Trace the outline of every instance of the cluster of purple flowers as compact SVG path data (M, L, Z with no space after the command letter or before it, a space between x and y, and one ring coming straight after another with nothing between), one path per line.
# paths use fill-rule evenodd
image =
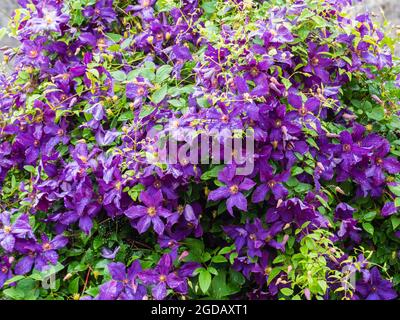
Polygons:
M199 264L189 262L176 269L173 264L173 260L176 260L176 250L174 254L164 254L160 259L157 265L154 269L142 270L140 263L136 259L127 270L123 263L109 263L108 269L112 279L104 284L100 287L99 294L95 299L104 300L144 300L148 299L146 286L150 286L153 297L158 300L164 299L167 295L167 289L171 289L177 294L185 296L188 292L187 278L193 275L194 270L198 268Z
M310 12L306 1L300 0L282 7L265 5L264 0L256 4L268 9L265 17L247 18L252 27L238 33L230 23L222 24L216 39L207 37L204 8L198 0L181 1L180 8L160 9L154 0L142 0L122 8L114 5L120 1L97 0L74 11L67 5L70 1L50 0L19 0L20 5L29 13L29 19L21 19L17 32L21 45L20 49L4 51L6 58L14 62L15 72L0 77L0 188L4 189L15 176L19 180L18 193L1 199L0 226L0 286L14 275L28 274L33 268L40 271L60 260L58 251L74 247L74 232L80 230L86 235L93 233L98 222L108 219L130 223L133 235L163 249L164 253L155 267L144 270L137 259L128 267L122 262L113 262L107 265L111 280L101 285L96 299L155 299L189 294L188 280L200 264L178 258L187 238L217 237L216 244L233 244L236 254L232 268L257 284L254 290L243 295L250 298L276 298L279 291L288 282L277 281L267 282L272 263L278 252L284 252L291 232L308 223L307 232L323 227L334 232L334 241L346 248L358 246L365 238L354 202L358 199L375 199L383 219L398 213L390 187L397 187L395 176L400 172L400 164L387 139L362 123L343 100L342 89L352 81L351 76L374 79L377 72L393 66L391 55L378 46L385 36L374 27L368 15L359 15L355 22L340 15L342 7L352 1L323 1L323 14ZM147 132L173 118L173 126L165 130L175 133L185 129L197 130L250 129L254 132L254 169L246 175L237 175L238 163L226 164L211 180L201 178L212 166L183 163L160 165L146 162L146 154L153 153ZM382 278L377 267L373 268L359 283L355 297L361 299L392 299L397 296L390 282ZM308 13L324 21L337 20L337 29L352 28L354 34L340 33L335 39L335 46L342 48L342 55L332 53L332 30L320 28L319 37L307 36L300 38L296 27ZM318 210L328 202L327 185L336 187L333 209L329 213ZM249 14L247 1L232 1L231 9L239 14ZM350 184L354 197L345 196L340 184ZM292 187L293 178L298 186L308 186L305 192ZM140 195L132 197L131 190L141 190ZM44 227L33 228L35 218Z

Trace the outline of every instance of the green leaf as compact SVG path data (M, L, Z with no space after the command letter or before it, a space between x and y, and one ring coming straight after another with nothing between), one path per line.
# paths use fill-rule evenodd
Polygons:
M168 78L173 68L172 66L168 65L164 65L160 67L159 67L156 72L156 83L161 83Z
M74 294L78 293L79 289L79 279L80 281L79 277L76 277L75 279L70 282L68 287L68 291L70 294Z
M150 81L154 81L155 77L155 65L154 63L150 61L146 61L143 68L139 69L140 71L140 75L142 75L142 76ZM133 76L131 75L130 75L131 77Z
M167 85L163 85L160 89L157 90L152 94L151 99L154 104L157 104L161 102L165 97L167 93L168 87Z
M218 177L218 173L224 168L224 165L218 165L203 173L201 177L201 180L210 180L210 179Z
M210 105L207 98L205 97L200 97L196 99L197 102L200 107L204 108L208 108Z
M214 1L205 1L201 6L203 9L205 13L209 14L213 14L216 10L216 2Z
M96 237L93 241L93 248L96 250L100 248L104 243L104 241L102 237Z
M123 113L119 116L118 121L126 121L131 120L135 117L134 116L133 112L129 110L130 111L127 111Z
M141 119L151 114L155 109L156 108L149 105L144 105L141 109L139 116L140 119L141 117Z
M304 170L300 167L293 167L292 174L292 176L295 176L300 174L303 173Z
M281 78L281 81L284 85L287 90L292 86L292 85L291 81L286 78Z
M156 7L158 12L163 12L170 11L175 8L179 8L180 7L179 3L181 2L170 0L158 0L156 3Z
M312 17L312 19L317 25L317 27L324 27L328 25L328 22L320 16L316 15Z
M230 264L233 264L235 260L238 256L238 253L236 252L234 252L229 255L229 260Z
M0 28L0 41L7 33L7 29L5 28Z
M367 116L371 119L373 120L380 121L384 119L385 115L385 113L383 107L379 106L374 108L373 109L371 112L367 112Z
M318 280L319 287L321 288L323 294L325 294L325 293L327 289L327 285L326 281L322 280Z
M377 211L372 211L367 213L363 216L363 220L366 221L371 221L375 218L377 213L375 212Z
M4 285L8 285L14 282L18 282L20 280L25 278L25 276L23 275L19 275L15 276L7 280L4 284Z
M308 238L304 238L305 240L305 244L310 251L313 251L314 250L316 246L315 247L315 242L310 238L306 237Z
M228 254L229 253L233 251L234 249L234 247L232 246L228 246L230 247L225 247L221 249L218 253L220 255Z
M317 149L318 150L319 150L319 146L318 145L313 138L307 138L307 141L309 145Z
M24 299L24 293L21 289L13 287L14 288L10 288L3 290L3 294L11 299L16 300L20 300Z
M113 33L108 33L106 34L112 41L117 42L119 42L123 37L122 35Z
M223 263L227 262L227 260L224 256L218 255L216 256L214 256L211 261L214 263Z
M87 72L93 75L98 79L100 78L99 71L97 69L91 68L93 69L89 69Z
M121 82L126 80L127 79L127 75L122 71L118 71L120 70L116 71L110 72L111 76L118 81L120 81Z
M272 269L268 276L267 284L270 284L275 277L276 279L276 277L281 271L281 267L277 267Z
M301 13L298 19L299 21L303 21L306 20L311 17L315 15L315 13L310 10L311 9L305 8Z
M293 294L293 290L290 288L283 288L279 291L284 295L287 296L291 296Z
M145 190L145 186L142 184L138 184L133 187L129 189L128 193L131 198L135 201L137 200L141 192L141 191Z
M210 272L204 269L200 271L199 276L199 284L200 288L204 294L206 294L210 286L211 282L211 276Z
M281 263L285 261L286 257L284 255L280 255L274 259L272 263L275 264Z
M353 62L352 61L349 57L345 56L341 56L342 61L343 60L351 66L352 66Z
M30 173L35 174L36 172L36 168L30 165L26 165L25 164L24 169Z
M218 275L218 270L216 268L212 267L208 267L207 269L210 273L214 275Z
M246 281L246 280L242 273L234 270L232 269L230 269L229 273L231 281L239 285L243 285Z
M392 215L390 219L391 219L392 227L393 225L393 230L396 230L399 225L400 225L400 217Z
M389 190L394 194L397 196L400 196L400 185L388 185Z
M373 225L367 222L366 222L362 224L363 227L365 231L366 231L372 235L374 234L374 229Z

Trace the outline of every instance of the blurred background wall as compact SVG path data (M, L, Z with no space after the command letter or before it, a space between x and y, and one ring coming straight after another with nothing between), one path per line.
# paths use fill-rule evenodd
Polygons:
M366 10L375 13L377 21L383 21L381 10L382 9L386 17L392 24L396 25L400 25L400 0L365 0L361 3L356 5L352 8L349 9L351 13L365 12ZM0 27L7 25L7 21L13 11L17 6L17 0L0 0ZM16 43L8 38L3 38L0 42L0 47L6 45L11 45ZM399 49L398 52L400 53Z
M0 0L0 28L6 26L11 15L13 11L17 6L17 0ZM4 38L0 40L0 47L4 46L5 45L13 45L15 42L10 39L6 37L4 37Z

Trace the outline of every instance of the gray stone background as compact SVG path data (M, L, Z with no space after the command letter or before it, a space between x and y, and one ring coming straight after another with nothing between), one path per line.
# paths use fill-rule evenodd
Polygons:
M17 1L18 0L0 0L0 28L6 26L11 15L14 9L18 6ZM15 42L10 39L6 37L4 37L4 38L0 40L0 47L7 45L13 45Z
M400 0L365 0L361 3L356 5L352 8L349 8L350 11L355 13L359 12L370 11L376 14L377 21L383 21L383 17L381 12L381 8L387 20L395 26L400 24ZM6 26L7 22L13 11L17 5L17 0L0 0L0 27ZM7 45L11 45L15 44L15 42L5 37L0 42L0 47ZM400 53L399 49L397 53Z

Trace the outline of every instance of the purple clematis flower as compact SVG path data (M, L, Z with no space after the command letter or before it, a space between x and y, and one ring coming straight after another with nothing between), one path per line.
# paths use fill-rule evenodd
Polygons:
M390 143L384 138L375 134L368 134L363 141L362 146L369 148L373 148L373 152L370 158L373 165L368 171L370 171L372 175L379 175L380 173L379 171L383 169L390 174L396 174L400 172L400 162L396 158L391 156L387 156L390 151Z
M297 110L291 111L287 114L288 119L306 125L306 127L312 130L316 131L320 133L322 131L319 119L316 117L319 113L321 105L321 101L315 97L310 97L303 103L301 96L291 92L288 96L288 103Z
M383 217L387 217L392 215L396 213L398 210L398 208L396 207L394 202L386 202L382 208L381 210L381 214Z
M43 42L44 44L45 39L41 38L38 38L34 40L36 41L26 40L24 41L21 48L24 54L22 61L22 62L32 66L35 67L40 67L45 65L49 63L49 59L44 53L45 51L43 47Z
M229 237L235 240L235 245L237 252L240 252L242 248L246 246L248 255L253 258L257 256L261 258L264 248L267 243L270 247L284 251L286 241L281 242L281 243L273 239L283 228L284 223L280 222L275 223L269 228L265 228L262 223L260 219L256 218L252 224L248 220L244 227L238 226L231 226L223 227L223 229Z
M134 225L139 233L143 233L148 230L151 224L152 224L155 232L159 235L163 234L165 226L161 218L169 219L172 214L170 211L162 207L163 198L160 189L154 193L150 193L146 191L141 192L140 196L140 200L146 205L144 206L140 205L132 206L125 211L125 215L136 222Z
M244 195L239 191L247 191L255 186L255 182L248 178L241 176L235 176L235 166L227 166L219 173L218 177L219 181L225 183L226 185L210 192L207 198L212 201L216 201L224 199L227 199L226 206L229 213L233 216L233 207L237 207L239 209L243 211L247 211L247 201Z
M133 100L133 104L135 107L140 106L142 105L143 101L148 95L148 88L151 87L151 83L147 80L141 77L139 77L130 82L126 85L126 97L129 99Z
M329 83L330 75L327 69L334 63L331 59L324 57L324 53L330 53L327 45L319 47L311 41L308 45L309 58L308 59L308 65L304 69L305 72L308 72L317 76L325 83Z
M370 275L366 282L366 278L357 282L356 287L356 293L355 298L366 300L392 300L396 298L397 294L393 287L392 283L386 279L382 279L382 277L377 267L375 267L370 270Z
M97 0L94 6L87 6L82 12L85 17L89 18L93 21L101 21L108 24L112 23L116 18L116 14L112 6L113 6L113 1L111 0Z
M16 243L16 249L26 255L19 260L15 266L15 274L20 275L26 274L32 270L32 267L40 271L44 271L48 269L52 265L56 265L58 260L58 255L57 250L62 248L66 246L69 240L64 236L60 235L55 236L51 241L44 233L41 237L41 243L30 241L23 241Z
M164 254L159 261L157 265L154 269L150 270L146 270L140 273L139 276L140 280L144 282L147 285L155 285L152 289L152 293L154 298L158 300L164 299L167 295L167 288L171 288L176 292L182 294L187 294L188 290L187 279L187 272L182 274L174 271L174 268L172 258L170 254ZM189 275L191 275L194 270L190 269Z
M43 7L38 10L39 15L29 20L27 27L34 33L39 33L44 31L61 32L61 26L66 24L69 20L69 16L60 12L62 11L53 6L47 4L43 4Z
M15 222L11 223L11 214L7 212L3 212L5 213L0 214L0 246L5 250L9 252L13 251L15 243L17 238L21 239L28 238L34 238L33 232L29 223L29 219L28 215L24 214L17 218Z
M359 145L355 140L354 142L354 137L347 131L342 131L339 136L340 144L335 146L334 149L340 156L342 160L341 166L347 171L353 165L361 161L363 156L369 155L371 152L371 148L363 147Z
M260 179L262 183L258 185L254 192L252 196L252 202L256 203L264 201L266 196L269 191L271 191L273 195L276 200L283 199L287 196L288 192L286 188L281 184L289 178L289 172L287 171L279 174L273 175L273 168L269 165L264 166L260 167Z
M13 275L11 267L14 260L14 257L3 256L1 257L0 258L0 289L2 288L4 284L8 279L12 278Z
M112 250L108 248L103 248L102 247L101 256L107 259L114 259L119 251L120 250L120 246L118 246L113 250Z
M43 130L43 126L38 124L28 131L29 132L24 132L19 135L17 139L18 143L25 149L25 156L26 154L25 160L27 164L32 164L36 162L39 157L43 144L44 134Z
M135 260L127 270L124 264L119 262L115 263L111 263L107 265L110 275L111 273L112 280L108 281L101 286L100 285L99 294L95 299L102 300L143 300L146 296L147 291L145 287L138 282L138 273L142 271L141 265L138 260Z

